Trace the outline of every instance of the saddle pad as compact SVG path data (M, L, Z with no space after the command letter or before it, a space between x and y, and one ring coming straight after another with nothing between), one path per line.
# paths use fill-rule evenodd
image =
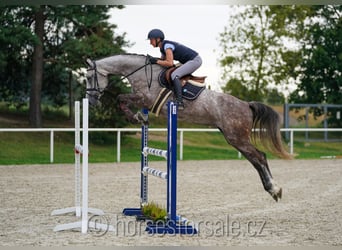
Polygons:
M182 95L184 99L191 100L195 100L201 93L204 89L205 87L196 86L188 82L182 87Z
M150 111L156 115L156 117L158 117L161 109L162 107L165 103L169 96L171 95L172 91L166 88L162 88L162 89L159 94L153 105L150 109Z

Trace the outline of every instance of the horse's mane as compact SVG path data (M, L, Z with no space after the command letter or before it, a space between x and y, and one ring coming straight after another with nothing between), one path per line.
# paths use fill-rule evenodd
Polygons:
M121 56L119 55L126 56L137 56L141 57L146 58L146 55L134 53L121 53L117 54L114 54L100 58L95 59L95 61L99 61L105 59L116 56Z
M137 56L146 58L146 55L134 53L121 53L117 54L114 54L110 56L107 57L118 56Z
M124 55L127 56L125 55L130 56L137 56L146 57L146 55L134 53L122 53L120 54L115 54L118 55Z

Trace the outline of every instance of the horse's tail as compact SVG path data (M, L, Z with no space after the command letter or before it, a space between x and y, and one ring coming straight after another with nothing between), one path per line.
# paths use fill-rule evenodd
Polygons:
M256 142L256 139L259 139L263 146L271 152L276 155L282 158L287 159L292 159L292 157L284 148L281 137L280 130L280 118L278 114L270 107L264 104L257 102L249 102L249 106L253 113L253 127L255 130L252 137L253 141Z

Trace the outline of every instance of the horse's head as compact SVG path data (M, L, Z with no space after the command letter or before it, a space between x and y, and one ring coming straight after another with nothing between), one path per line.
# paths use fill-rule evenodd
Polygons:
M86 77L87 78L86 87L86 97L88 98L90 105L97 105L101 102L99 100L105 88L107 87L108 83L108 78L106 73L102 72L100 72L97 68L96 62L89 59L87 59L86 62L88 66Z
M152 84L153 81L158 81L158 77L159 73L162 68L158 65L152 66L146 56L134 54L120 54L107 57L94 61L87 59L86 62L88 66L86 87L87 93L86 95L91 105L100 104L100 98L108 86L109 82L108 76L112 75L117 76L121 76L120 80L127 79L134 94L139 91L140 94L150 98L149 102L153 102L153 96L158 94L159 84ZM153 68L158 69L153 71Z

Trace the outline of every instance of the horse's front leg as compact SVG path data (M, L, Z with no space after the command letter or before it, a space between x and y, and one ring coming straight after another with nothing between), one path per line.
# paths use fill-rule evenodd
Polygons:
M130 105L135 107L140 108L144 107L143 98L141 95L137 94L122 94L118 96L119 100L120 109L124 112L127 119L132 123L136 124L141 122L146 123L147 123L147 117L145 117L139 110L136 114L130 109Z

